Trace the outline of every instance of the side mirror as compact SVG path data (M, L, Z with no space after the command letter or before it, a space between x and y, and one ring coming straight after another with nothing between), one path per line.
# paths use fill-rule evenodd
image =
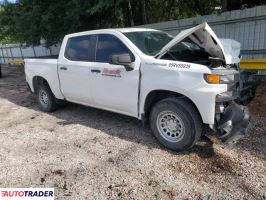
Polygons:
M135 61L131 58L130 54L126 53L124 54L112 55L109 63L111 64L118 65L122 65L127 69L125 70L130 71L134 69L133 62Z

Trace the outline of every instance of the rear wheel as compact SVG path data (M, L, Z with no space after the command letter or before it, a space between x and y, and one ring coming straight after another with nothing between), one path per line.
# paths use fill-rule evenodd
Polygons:
M56 99L53 94L48 85L46 84L41 84L43 85L39 85L37 89L37 97L39 106L42 111L47 112L51 112L55 110L57 108Z
M192 104L182 98L169 98L161 101L157 103L152 109L150 116L150 125L153 132L155 136L159 141L162 144L171 150L180 151L186 150L193 146L200 137L202 132L202 122L200 117L198 113L195 109Z

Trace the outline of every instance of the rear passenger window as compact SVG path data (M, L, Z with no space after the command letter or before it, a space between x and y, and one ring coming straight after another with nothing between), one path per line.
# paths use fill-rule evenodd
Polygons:
M125 44L116 37L112 35L106 34L99 34L98 36L98 40L96 54L96 62L109 63L111 56L117 54L129 53L130 55L134 57L132 53L130 51Z
M84 36L74 37L69 39L68 42L65 53L65 57L73 61L94 61L95 53L95 35L86 35L88 36Z

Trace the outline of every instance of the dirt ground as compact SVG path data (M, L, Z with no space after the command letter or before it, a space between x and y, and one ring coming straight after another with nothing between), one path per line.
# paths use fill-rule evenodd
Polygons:
M27 89L22 67L3 67L3 76L0 81L0 187L55 187L56 199L155 199L244 199L266 199L266 86L265 82L259 87L256 99L250 105L252 113L252 125L249 131L250 135L242 140L234 149L230 149L224 144L213 137L201 139L194 148L186 152L178 153L170 151L158 144L148 127L143 128L141 122L133 118L74 104L69 104L51 114L40 112L34 96Z

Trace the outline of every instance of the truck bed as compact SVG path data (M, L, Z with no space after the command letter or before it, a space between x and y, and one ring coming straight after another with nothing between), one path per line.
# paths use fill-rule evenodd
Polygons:
M60 89L58 75L57 69L58 63L58 59L53 59L35 58L33 59L25 59L25 69L26 79L32 91L34 91L33 82L35 77L45 77L47 82L52 85L51 89L52 91L55 95L63 98L62 93L61 95Z

